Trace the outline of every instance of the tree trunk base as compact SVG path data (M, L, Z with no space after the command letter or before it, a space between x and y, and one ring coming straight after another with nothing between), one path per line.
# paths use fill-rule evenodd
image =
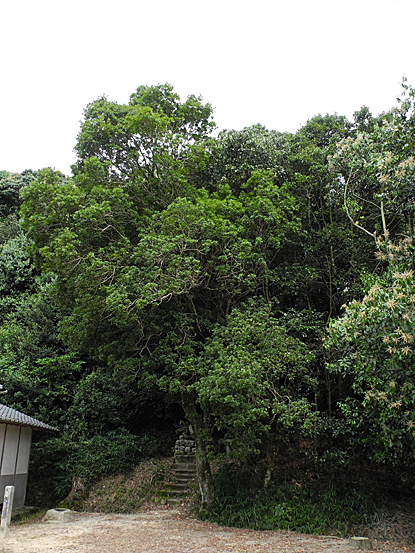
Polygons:
M72 488L70 492L65 500L65 503L70 503L82 498L85 492L85 482L83 478L77 477L73 477L72 480Z

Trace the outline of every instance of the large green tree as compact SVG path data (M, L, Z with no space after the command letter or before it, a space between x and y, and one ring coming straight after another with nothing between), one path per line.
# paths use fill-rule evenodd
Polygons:
M233 456L242 459L247 459L262 451L266 464L269 478L288 432L310 426L316 416L315 407L307 399L317 384L310 373L309 365L314 359L314 355L302 341L289 335L286 329L272 312L272 304L264 304L258 299L252 300L238 309L234 309L227 319L226 324L217 324L199 358L190 358L185 361L190 371L197 363L199 376L195 385L199 400L206 413L210 413L216 428L222 432L222 441L231 447Z
M330 371L352 379L352 389L349 400L340 405L351 426L366 429L361 434L363 442L368 446L370 455L378 460L412 464L414 445L414 396L413 353L412 348L414 323L413 318L414 285L413 280L414 259L413 234L414 203L413 198L414 157L415 153L414 114L415 91L403 81L403 97L397 108L381 116L368 127L341 141L331 159L331 168L337 175L329 192L343 206L352 226L363 236L371 239L378 264L373 275L364 277L364 296L346 304L344 315L332 323L327 344L331 352Z
M140 87L127 105L119 105L102 98L86 107L77 146L78 158L72 181L62 182L52 170L41 171L36 181L25 189L21 213L24 227L34 241L32 253L43 269L57 273L60 300L71 308L71 314L60 323L61 336L74 348L88 352L123 374L134 375L141 388L156 385L181 396L183 409L194 430L198 452L197 467L203 503L208 504L212 497L213 487L204 447L204 422L195 384L201 378L196 365L190 373L186 359L198 359L215 323L226 325L226 315L254 294L270 299L269 284L272 264L288 233L298 228L296 201L272 168L252 168L236 190L222 177L208 191L201 186L207 181L199 180L207 163L205 139L211 124L211 108L192 96L182 104L169 85L155 87Z

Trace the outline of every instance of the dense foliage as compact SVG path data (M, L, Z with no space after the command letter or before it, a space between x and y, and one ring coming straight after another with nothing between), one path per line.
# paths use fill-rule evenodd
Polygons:
M147 431L174 438L174 427L184 418L192 425L197 451L198 478L204 507L221 497L210 471L210 460L225 453L245 466L263 466L262 485L268 490L275 470L286 458L286 450L298 452L296 462L332 463L332 468L349 463L391 462L400 467L411 464L414 452L413 369L413 258L414 90L405 83L399 107L375 119L364 106L350 120L337 114L313 117L295 134L273 132L260 125L212 136L212 107L193 95L183 103L170 85L138 88L124 106L102 97L86 107L75 150L78 156L71 179L49 169L17 175L0 172L0 311L0 374L9 392L3 401L61 429L61 436L36 445L60 471L55 484L57 495L69 492L71 477L92 481L100 474L125 470L141 457L158 451Z
M309 474L296 473L294 480L279 474L270 485L266 494L258 494L258 490L261 486L261 466L254 469L225 463L215 476L218 491L212 505L210 519L222 525L240 527L249 527L258 530L273 530L278 529L309 533L339 535L355 530L368 523L379 501L379 494L373 488L363 493L359 486L354 486L341 478L312 480Z

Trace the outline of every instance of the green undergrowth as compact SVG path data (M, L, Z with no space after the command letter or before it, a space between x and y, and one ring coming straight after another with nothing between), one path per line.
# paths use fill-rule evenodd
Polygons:
M77 500L71 507L79 511L109 513L120 513L127 514L135 512L147 501L150 499L169 477L173 460L170 458L143 460L132 472L122 475L104 477L90 487L85 496Z
M32 445L27 496L27 504L42 507L50 507L64 500L70 494L74 476L83 481L86 492L93 488L98 480L107 476L123 474L131 474L140 463L145 460L169 455L171 448L163 445L169 443L168 436L162 434L156 438L145 435L137 436L124 431L118 431L83 439L75 440L70 439L66 434L46 440L41 440Z
M305 467L282 467L279 473L274 474L265 493L264 488L264 471L258 466L245 466L236 462L219 462L215 467L214 476L217 493L206 518L223 526L247 528L258 530L289 530L303 533L344 536L361 534L378 539L394 539L400 542L414 543L415 527L412 522L415 511L415 499L413 491L413 479L411 475L405 481L405 477L385 468L377 471L372 467L353 467L353 471L313 471ZM79 511L128 514L136 512L157 495L167 482L174 480L172 469L174 458L167 457L144 460L127 473L103 477L90 486L84 495L71 504L65 506ZM197 483L190 488L186 503L195 513L200 507Z
M216 495L208 515L209 520L225 526L246 527L257 530L286 530L316 534L346 535L361 527L368 525L376 512L376 496L365 488L332 478L318 478L314 480L308 476L302 477L300 472L295 479L280 477L270 482L265 493L263 483L263 475L260 470L254 475L251 470L231 465L223 465L215 475Z

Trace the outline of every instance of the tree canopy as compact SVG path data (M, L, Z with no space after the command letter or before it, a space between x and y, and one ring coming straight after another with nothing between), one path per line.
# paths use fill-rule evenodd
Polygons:
M215 492L208 457L228 450L241 464L261 459L269 476L292 446L308 455L329 443L341 427L345 441L358 439L368 459L404 465L413 455L413 411L412 338L413 254L414 90L404 82L404 94L398 108L375 118L365 106L350 120L338 114L313 116L296 134L274 132L260 125L213 135L212 107L193 95L182 101L171 85L139 86L125 105L110 101L104 96L86 106L76 145L77 160L70 178L50 169L16 175L0 172L0 307L6 324L0 326L0 367L18 408L26 401L65 426L65 443L106 441L118 424L122 451L136 448L137 413L152 412L156 418L176 403L192 427L196 440L199 483L204 506L210 503ZM67 467L75 468L80 451L67 461ZM330 334L322 344L326 325Z

